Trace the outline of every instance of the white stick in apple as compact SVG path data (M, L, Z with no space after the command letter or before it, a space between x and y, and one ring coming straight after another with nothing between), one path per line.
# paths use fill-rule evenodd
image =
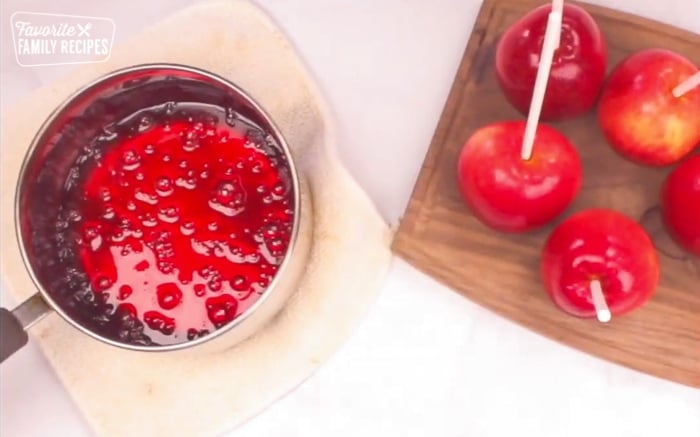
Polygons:
M673 97L678 98L689 92L700 85L700 70L693 75L688 78L676 86L672 91Z
M564 0L552 0L552 8L551 12L560 13L563 19L563 14ZM559 29L560 30L556 32L556 36L554 44L555 48L555 49L559 47L560 43L561 31L561 23L560 21Z
M562 12L553 10L559 5L563 9L563 1L559 0L553 0L553 9L548 18L542 50L529 111L521 150L521 158L526 161L530 159L532 154L535 136L541 113L545 94L555 51L558 47L560 38L562 19Z
M608 323L611 319L611 314L599 280L593 280L590 284L590 290L592 295L593 303L595 308L598 321L602 323Z

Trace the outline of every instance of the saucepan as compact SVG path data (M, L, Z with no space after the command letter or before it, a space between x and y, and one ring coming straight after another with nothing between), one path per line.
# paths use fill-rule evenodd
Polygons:
M27 344L29 328L52 311L83 335L104 344L136 352L214 351L229 348L254 334L278 313L295 289L307 261L311 221L306 195L302 200L304 184L286 140L268 113L246 92L227 79L195 67L172 64L148 64L128 67L105 75L74 93L51 114L36 134L22 164L16 188L14 210L17 241L27 273L37 291L13 310L0 309L1 357L2 361ZM138 291L140 303L129 303L130 286L114 284L125 257L106 262L114 273L110 280L91 277L90 269L111 256L110 252L125 246L96 240L107 238L106 234L87 241L79 229L81 215L89 218L90 212L81 210L92 195L85 175L102 171L107 186L121 186L114 181L123 176L122 187L136 180L150 180L146 170L130 179L123 175L138 163L133 154L121 173L105 170L110 164L110 152L125 142L154 141L143 149L157 154L159 132L181 129L181 135L186 152L198 145L190 140L226 141L217 137L223 131L241 134L234 141L243 153L252 147L259 149L256 156L266 158L271 177L280 176L274 192L263 196L264 186L256 193L247 186L243 159L220 175L218 198L222 202L235 200L238 210L215 202L208 214L221 213L218 221L209 223L208 237L187 240L186 249L200 258L209 256L219 270L212 276L212 267L182 276L190 261L173 266L160 261L152 279L180 273L179 280L157 286L145 280ZM237 253L209 231L216 226L235 226L234 222L266 225L266 229L240 229L240 234L256 234L247 241L261 243L246 254ZM269 231L271 212L263 204L284 199L285 241L275 241L282 252L273 257L261 234ZM181 219L205 215L207 202L197 203L199 197L206 197L211 193L192 189L187 179L174 175L168 186L159 187L174 192L190 189ZM176 330L180 318L196 319L182 303L199 299L208 329ZM202 178L210 171L216 173L217 155L212 150L232 153L217 142L217 149L191 154ZM113 201L105 220L121 214L138 213L141 206L121 198ZM193 231L173 217L159 217L145 217L144 225ZM256 272L256 261L267 280L240 288L242 277L233 274L238 268ZM163 233L149 240L163 253L177 251L173 244L159 240ZM144 215L160 198L151 194L140 192ZM148 227L137 231L131 228L130 238L137 244L138 237L149 233ZM205 120L197 120L198 112L190 108L204 108ZM178 169L167 161L157 169ZM260 162L255 161L251 173L260 173ZM233 307L237 313L220 318ZM133 273L148 279L148 271ZM252 202L259 193L262 203ZM232 294L224 300L227 289ZM148 320L142 314L152 314Z

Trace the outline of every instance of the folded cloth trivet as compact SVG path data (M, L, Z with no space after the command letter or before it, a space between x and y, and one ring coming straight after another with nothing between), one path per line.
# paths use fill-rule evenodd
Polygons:
M98 436L211 436L237 426L297 386L340 346L374 301L390 261L390 232L369 200L338 161L330 119L322 98L289 42L264 13L246 1L232 0L200 4L182 11L152 27L114 51L109 62L89 65L42 89L3 116L2 123L1 211L2 272L11 292L19 301L29 296L34 289L19 256L13 229L13 195L21 160L40 124L63 99L82 85L114 69L141 63L170 62L192 65L220 74L245 89L271 114L283 132L310 187L314 223L312 247L308 267L297 292L279 316L255 337L224 353L174 359L166 354L137 354L113 348L84 337L53 313L31 330L54 369Z

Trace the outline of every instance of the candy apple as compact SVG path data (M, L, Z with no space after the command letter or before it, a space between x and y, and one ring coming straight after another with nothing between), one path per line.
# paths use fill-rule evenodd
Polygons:
M578 6L567 3L564 7L561 38L559 47L555 52L541 115L542 120L557 120L574 117L589 111L594 105L599 95L605 79L607 60L607 46L603 34L591 15ZM523 114L528 114L539 63L548 16L551 10L551 5L544 5L533 10L515 23L504 33L499 41L496 52L496 71L499 84L505 96L514 107Z
M656 289L660 275L659 260L651 239L639 224L621 213L606 209L589 209L574 214L557 226L545 243L541 263L541 273L546 290L553 302L566 313L583 318L597 317L592 288L593 280L599 285L607 307L612 315L622 315L642 305L650 299Z
M582 167L578 152L565 136L555 129L545 125L539 125L536 132L533 156L528 160L523 160L520 155L525 127L525 121L507 121L487 125L476 131L464 145L458 160L458 179L460 191L466 203L481 222L494 229L505 232L525 232L539 227L551 221L566 209L580 190L582 179Z
M603 133L614 149L624 156L638 163L653 166L669 165L686 157L700 142L700 88L695 89L680 97L674 97L671 90L699 70L690 60L676 53L665 49L648 49L636 53L623 60L612 72L604 89L599 103L598 120Z
M667 228L678 244L694 255L700 256L700 155L695 155L683 162L670 173L663 185L661 199L662 214Z

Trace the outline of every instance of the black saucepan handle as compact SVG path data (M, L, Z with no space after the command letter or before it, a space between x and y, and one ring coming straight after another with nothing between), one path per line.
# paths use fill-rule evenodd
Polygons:
M0 363L4 361L28 343L28 335L26 331L52 310L38 292L13 310L11 311L4 308L0 308Z

